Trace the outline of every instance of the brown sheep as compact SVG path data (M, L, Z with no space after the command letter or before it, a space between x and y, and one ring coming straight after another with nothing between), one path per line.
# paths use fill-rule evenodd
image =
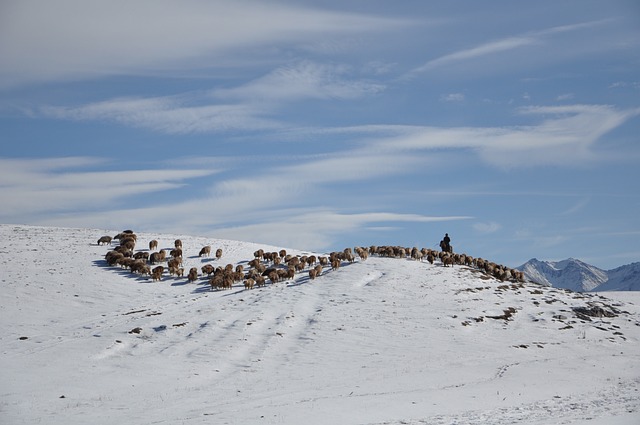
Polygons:
M158 241L154 239L149 242L149 251L153 251L153 250L157 249L158 245Z
M335 259L331 261L331 269L333 270L338 270L341 264L341 260L337 259Z
M253 289L256 282L255 281L253 278L249 278L244 281L244 285L245 289Z
M217 276L213 275L215 276L209 279L209 283L211 287L211 290L217 289L221 284L223 277L220 275Z
M180 239L176 239L174 242L174 247L177 248L182 248L182 241Z
M193 267L192 267L189 272L188 275L188 281L191 283L197 280L198 276L198 273L197 268Z
M122 241L121 242L121 246L130 251L133 251L135 248L135 242L134 240L129 238Z
M136 259L131 263L129 267L130 267L132 273L142 273L142 272L146 266L146 262L140 259Z
M161 260L159 252L154 252L150 254L149 259L149 263L152 264L156 264L161 262L163 260Z
M147 261L149 257L149 253L147 252L142 251L135 253L133 257L135 259L140 259L146 261Z
M207 275L208 276L209 276L214 273L215 269L214 268L211 264L205 264L201 269L202 273Z
M286 263L288 267L297 267L300 263L300 258L298 257L291 257Z
M443 266L448 267L446 266L451 265L453 268L454 261L452 256L446 255L442 257L442 262Z
M107 244L111 244L112 240L112 237L108 236L103 236L98 239L98 245Z
M280 278L278 272L275 270L268 274L268 278L269 278L272 284L274 284L278 282Z
M308 255L306 262L309 267L316 264L317 260L317 257L314 255L310 255L309 257Z
M286 271L284 278L291 280L295 278L295 268L293 268L289 267Z
M281 249L278 254L280 255L278 256L284 259L286 257L287 253L285 249Z
M180 257L176 257L171 259L167 262L168 267L172 267L176 268L176 269L182 265L182 258Z
M106 259L108 265L112 266L116 265L118 260L122 258L124 258L124 256L121 252L113 251L109 251L105 256L105 261Z
M261 275L259 275L254 277L255 283L255 285L259 287L261 286L265 286L265 277Z
M220 259L222 256L223 251L222 250L221 248L218 248L216 251L215 255L216 259Z
M313 269L310 269L308 273L311 280L314 280L317 276L317 271L314 267Z
M210 256L211 251L211 247L209 244L201 249L199 253L199 257L206 256Z
M174 258L181 257L182 257L182 249L180 248L176 248L170 251L170 256Z
M164 271L164 267L162 266L157 266L159 267L155 267L152 271L152 280L155 281L159 281L162 279L162 275Z

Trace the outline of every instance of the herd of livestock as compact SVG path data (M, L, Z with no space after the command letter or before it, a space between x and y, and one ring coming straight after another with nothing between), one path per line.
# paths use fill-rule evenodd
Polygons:
M363 247L347 248L340 252L332 252L324 256L308 255L290 255L283 249L277 252L266 252L262 249L255 251L253 259L244 264L220 266L214 267L210 262L199 268L192 266L186 274L187 282L195 282L203 278L207 279L212 290L231 289L234 284L242 282L246 290L264 286L268 283L274 284L283 280L294 279L297 273L307 271L310 280L322 275L324 269L338 270L343 262L352 263L358 259L364 262L370 255L419 261L427 261L432 265L437 263L444 267L459 265L476 269L501 281L524 281L524 272L468 255L416 247L410 248L398 246L371 246ZM108 265L130 270L131 273L149 277L154 281L161 281L166 271L171 276L184 278L182 241L178 238L174 242L174 248L169 250L163 249L158 250L158 240L151 240L148 245L148 249L135 249L139 239L133 231L126 230L114 236L102 236L98 241L98 245L108 245L113 248L106 253L105 260ZM207 245L199 250L198 257L211 257L212 247ZM217 261L223 256L222 248L218 248L214 254Z

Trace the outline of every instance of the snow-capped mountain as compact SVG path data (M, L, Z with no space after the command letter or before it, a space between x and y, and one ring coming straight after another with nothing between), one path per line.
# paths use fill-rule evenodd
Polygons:
M576 259L572 258L556 262L539 260L535 258L516 268L523 271L527 279L540 284L579 292L598 291L619 291L640 290L640 263L634 263L607 271L598 268Z

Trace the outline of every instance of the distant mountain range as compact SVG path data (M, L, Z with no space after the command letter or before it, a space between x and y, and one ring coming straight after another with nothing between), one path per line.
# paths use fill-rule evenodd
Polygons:
M640 262L633 263L610 270L603 270L576 259L571 258L556 262L539 260L535 258L516 268L525 273L526 279L540 284L582 292L617 291L640 291Z

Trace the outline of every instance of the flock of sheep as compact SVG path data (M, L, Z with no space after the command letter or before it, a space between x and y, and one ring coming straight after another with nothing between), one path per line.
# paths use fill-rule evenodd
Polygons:
M524 272L468 255L433 250L425 248L393 246L371 246L365 247L346 248L341 252L332 252L326 256L306 255L290 255L283 249L277 252L266 252L262 249L255 251L253 260L247 262L246 271L244 264L220 266L216 267L208 263L199 268L191 267L187 274L187 280L191 283L203 278L207 279L211 289L230 289L237 283L242 282L246 290L265 286L268 280L272 285L283 280L294 279L296 274L306 270L310 280L321 276L326 266L336 271L344 262L353 263L358 258L363 262L371 255L420 261L427 260L431 265L438 261L443 267L462 265L476 269L501 281L524 281ZM135 250L138 240L137 236L132 230L126 230L114 236L102 236L98 241L98 245L113 245L116 240L118 244L106 253L105 258L108 265L130 270L131 273L149 277L154 281L161 281L166 270L170 276L184 277L182 241L178 238L174 242L174 248L168 251L164 249L158 250L158 240L151 240L148 245L149 249ZM200 249L198 257L211 257L212 248L208 245ZM223 255L222 249L215 250L215 257L218 261Z

